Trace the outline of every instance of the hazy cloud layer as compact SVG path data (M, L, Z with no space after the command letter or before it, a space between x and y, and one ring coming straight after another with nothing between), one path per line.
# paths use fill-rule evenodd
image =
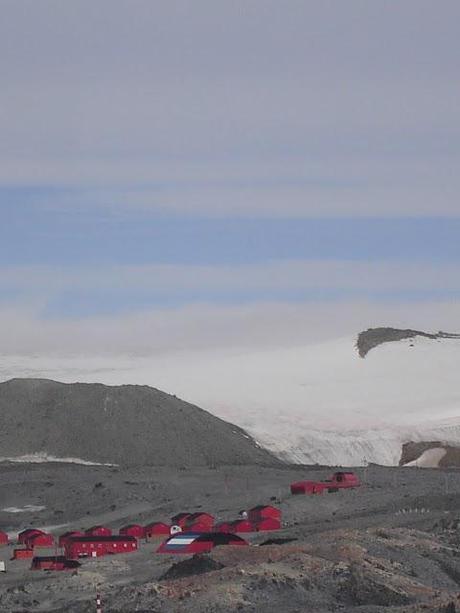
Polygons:
M332 260L328 261L273 261L258 265L250 264L235 266L152 265L138 266L112 266L84 268L60 267L28 267L0 268L0 283L2 287L33 295L50 296L71 289L77 291L100 291L118 289L128 292L149 289L161 297L180 293L186 296L191 292L203 292L212 303L213 296L225 292L230 298L233 293L247 292L256 294L264 290L277 291L280 295L291 290L305 290L334 289L365 292L438 291L460 292L460 263L446 263L386 261L371 262L359 261Z
M458 236L460 172L459 37L460 5L457 0L350 0L346 1L264 0L217 2L210 0L172 0L161 3L144 0L39 0L1 0L0 29L0 351L4 353L156 353L211 350L221 352L300 344L356 332L368 326L393 325L458 331L459 261Z
M152 355L192 353L212 349L218 357L230 351L263 350L267 348L296 346L346 335L355 336L363 328L386 325L458 332L458 301L420 303L415 310L413 303L393 303L362 301L346 301L304 304L263 303L228 307L201 304L173 309L157 309L135 314L68 320L43 319L34 308L0 308L0 333L2 340L0 355L18 356L22 354L53 355L81 354L88 357L111 354L137 354ZM12 358L1 358L11 363Z
M166 3L120 0L60 2L56 0L3 0L0 28L0 71L3 85L0 100L0 182L5 185L70 185L76 190L70 198L56 198L52 206L90 206L223 215L320 216L343 215L458 215L459 165L459 55L457 26L460 16L460 5L454 0L438 3L428 0L322 2L255 0L251 2L171 1Z

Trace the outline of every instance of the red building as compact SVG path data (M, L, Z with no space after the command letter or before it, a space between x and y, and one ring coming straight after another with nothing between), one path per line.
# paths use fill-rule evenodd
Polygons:
M7 533L0 530L0 545L7 545L9 541L9 538Z
M281 511L273 506L267 505L259 505L254 507L248 511L248 519L253 522L258 522L264 519L271 518L276 520L281 521Z
M181 512L172 517L171 520L172 525L177 525L181 527L182 528L184 528L185 524L186 524L187 520L191 514L187 512Z
M112 530L106 527L99 525L90 528L85 531L85 535L88 536L111 536L112 534Z
M26 538L25 544L28 548L32 548L39 547L46 548L53 547L55 543L54 538L51 534L43 533L39 534L36 534Z
M333 474L331 478L323 481L317 481L307 480L295 482L291 484L290 488L293 495L300 494L322 494L326 492L336 492L341 489L358 488L361 484L358 477L352 471L341 471Z
M252 522L248 520L244 519L242 519L231 522L232 528L232 532L237 533L247 533L254 532L255 528Z
M41 530L32 528L29 528L19 533L17 541L21 544L24 544L27 539L34 535L39 534L43 534L45 533Z
M157 553L178 554L182 555L208 552L216 546L221 545L246 546L249 544L240 537L234 534L221 533L217 532L211 533L182 533L172 536L159 546Z
M277 519L272 518L268 517L259 521L255 523L255 530L259 532L260 531L264 531L281 530L281 522Z
M34 554L34 553L33 549L27 549L14 549L13 552L13 558L14 560L25 559L29 559L33 558Z
M117 554L133 552L137 550L138 544L136 537L127 535L95 536L87 536L70 538L64 547L65 557L71 559L76 559L80 557L97 557L112 554Z
M235 532L234 527L234 523L236 522L231 522L225 521L227 522L221 522L215 525L214 530L215 532L228 533L233 533Z
M207 513L203 513L194 513L189 515L185 521L185 525L183 527L183 531L202 532L208 532L212 531L214 524L214 517Z
M119 529L119 535L124 535L133 536L137 538L145 538L145 528L138 524L130 524Z
M80 531L69 531L59 536L59 540L58 541L59 547L64 547L67 541L72 537L80 536L84 536L84 533Z
M170 535L170 526L165 523L161 522L152 522L144 527L144 534L146 538L154 538L158 536Z

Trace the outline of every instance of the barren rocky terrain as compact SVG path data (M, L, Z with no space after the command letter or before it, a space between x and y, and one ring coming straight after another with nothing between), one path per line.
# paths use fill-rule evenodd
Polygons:
M423 331L410 329L399 329L388 327L381 327L377 328L370 328L359 333L356 345L359 355L363 358L374 348L384 343L401 341L407 339L413 339L417 337L422 337L434 340L441 339L456 339L460 338L460 334L449 333L440 331L436 333L428 333Z
M57 534L71 528L85 528L101 522L115 529L126 523L169 519L175 512L204 510L214 514L218 520L235 518L239 510L261 503L275 504L283 510L283 528L280 532L250 535L251 547L219 547L207 556L196 558L155 554L158 543L142 542L136 553L84 561L78 571L65 573L30 571L30 561L10 561L13 545L0 549L0 559L7 562L7 573L0 576L0 613L47 612L93 613L96 591L104 598L105 613L156 612L297 612L400 613L460 611L459 505L460 501L460 471L443 469L387 468L372 466L357 470L364 483L362 488L314 497L289 495L289 483L300 478L323 478L330 474L331 468L290 466L271 467L241 466L178 469L162 467L128 468L55 464L18 465L3 464L0 477L0 526L12 534L27 526L50 527ZM22 511L28 505L36 508Z
M113 386L80 383L68 384L42 379L14 379L0 384L0 456L6 457L39 454L60 458L71 458L81 461L114 464L124 466L152 464L181 467L199 465L276 463L275 458L259 446L242 429L174 396L151 387L134 385Z

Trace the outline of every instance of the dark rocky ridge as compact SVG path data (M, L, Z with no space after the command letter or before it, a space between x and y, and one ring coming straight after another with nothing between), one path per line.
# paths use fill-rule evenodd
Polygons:
M360 333L357 340L356 347L361 358L363 358L374 348L381 344L388 342L394 342L414 338L419 336L431 339L455 338L460 339L460 334L453 334L440 331L436 333L427 333L422 331L410 329L399 329L388 327L379 327L377 328L370 328Z
M42 452L57 457L71 457L96 462L117 464L123 466L143 465L184 466L209 466L229 464L280 464L270 453L260 447L239 427L224 421L193 405L151 387L130 385L112 387L99 384L67 384L38 379L14 379L0 384L0 457L14 457Z

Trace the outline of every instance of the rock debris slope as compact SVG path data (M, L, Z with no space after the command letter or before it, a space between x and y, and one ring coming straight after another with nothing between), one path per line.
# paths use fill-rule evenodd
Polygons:
M0 457L5 458L40 455L44 457L71 458L80 461L123 465L208 466L223 464L269 464L277 461L241 429L216 417L193 405L153 388L133 385L110 387L100 384L66 384L37 379L15 379L0 384Z

